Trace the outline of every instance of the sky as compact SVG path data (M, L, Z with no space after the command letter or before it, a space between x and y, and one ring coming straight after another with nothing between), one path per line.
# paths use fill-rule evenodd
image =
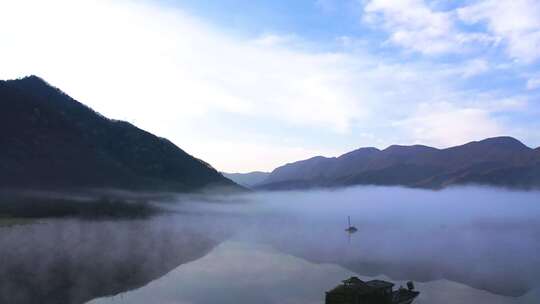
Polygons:
M206 161L220 171L230 172L269 171L283 164L319 155L336 156L360 147L373 146L381 149L393 144L422 144L443 148L489 137L505 135L516 137L530 147L540 147L540 0L472 0L454 1L432 0L160 0L80 0L0 0L0 79L12 79L35 74L107 117L125 120L157 135L168 138L185 151Z

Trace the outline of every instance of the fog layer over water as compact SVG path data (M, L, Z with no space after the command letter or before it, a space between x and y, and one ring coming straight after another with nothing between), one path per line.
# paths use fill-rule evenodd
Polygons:
M378 187L359 187L332 191L250 193L238 195L203 197L181 196L157 203L175 213L137 221L107 221L49 220L42 224L0 228L1 258L14 272L15 266L37 275L49 275L45 281L27 279L37 286L51 287L50 267L67 256L73 269L68 279L78 284L64 284L74 298L87 299L139 288L111 298L96 299L91 303L148 303L149 299L164 303L324 303L324 292L352 274L365 278L377 277L403 284L407 280L415 280L421 295L416 303L535 303L540 301L538 287L540 280L540 196L538 192L517 192L488 188L456 188L439 191ZM100 278L100 272L117 274L118 268L129 269L137 274L138 281L125 283L128 275L108 275L118 288L108 288L87 282ZM20 284L4 272L1 293L14 292ZM359 232L350 235L344 231L348 215ZM9 255L4 248L12 248L14 253ZM91 292L83 288L92 285ZM72 295L84 293L84 298ZM124 265L118 261L132 261Z

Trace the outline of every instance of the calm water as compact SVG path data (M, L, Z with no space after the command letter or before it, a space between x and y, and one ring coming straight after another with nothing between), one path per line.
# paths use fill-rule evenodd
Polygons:
M159 203L176 212L169 215L134 221L103 221L49 220L41 223L0 229L1 262L0 295L9 295L12 303L29 303L29 293L36 303L59 303L57 299L67 299L71 303L218 303L324 303L324 293L349 275L357 275L365 279L380 278L395 282L398 286L408 280L414 280L421 294L415 303L540 303L540 192L514 192L483 188L457 188L437 192L397 188L362 187L335 191L260 193L212 198L180 197ZM344 231L349 214L358 229L357 233L350 235Z

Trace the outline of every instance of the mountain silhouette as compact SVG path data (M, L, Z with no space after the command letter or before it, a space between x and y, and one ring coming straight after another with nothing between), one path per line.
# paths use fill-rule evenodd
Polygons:
M533 188L540 187L540 149L531 149L513 137L495 137L445 149L439 149L421 145L405 146L393 145L383 150L375 148L362 148L337 157L329 158L319 156L285 165L275 169L257 188L274 190L357 185L395 185L426 188L441 188L452 185L474 184L521 188Z
M78 102L35 75L20 79L0 82L0 188L118 188L122 189L188 191L211 186L239 187L206 163L190 155L167 140L140 129L127 122L109 119Z
M253 171L255 172L243 173L227 173L223 172L222 174L236 183L245 187L251 188L263 182L263 181L271 174L267 172Z

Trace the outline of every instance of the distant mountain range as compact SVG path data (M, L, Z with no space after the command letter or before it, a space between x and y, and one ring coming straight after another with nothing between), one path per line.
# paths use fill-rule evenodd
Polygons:
M0 82L0 188L115 188L141 190L157 190L188 191L213 186L240 188L209 165L185 152L166 139L155 136L124 121L112 120L105 117L73 99L36 76L32 76L21 79Z
M250 188L259 184L263 182L267 179L270 174L270 173L266 172L254 171L255 172L243 173L222 173L224 176L232 180L238 184L246 187Z
M251 187L259 189L276 190L357 185L395 185L437 189L452 185L464 185L468 184L487 185L517 188L540 188L540 148L532 149L512 137L496 137L445 149L438 149L422 145L404 146L393 145L383 150L375 148L362 148L337 157L328 158L319 156L281 166L272 171L266 179Z

